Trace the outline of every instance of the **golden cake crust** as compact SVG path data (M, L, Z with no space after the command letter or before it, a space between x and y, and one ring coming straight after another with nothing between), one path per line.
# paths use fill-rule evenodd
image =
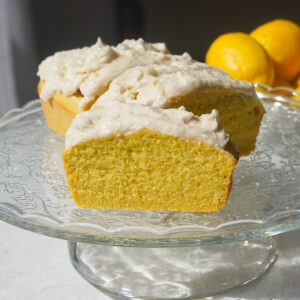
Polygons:
M70 112L63 107L61 106L51 99L46 102L42 100L40 100L43 110L46 121L48 125L51 129L62 137L65 137L65 134L67 130L70 126L74 117L75 117L75 114Z
M81 98L79 94L68 97L59 92L55 92L53 98L47 101L40 99L41 105L43 109L44 115L47 123L50 128L61 136L64 137L67 130L70 126L73 119L78 112L78 104ZM40 95L42 87L44 83L40 81L37 88L39 96Z

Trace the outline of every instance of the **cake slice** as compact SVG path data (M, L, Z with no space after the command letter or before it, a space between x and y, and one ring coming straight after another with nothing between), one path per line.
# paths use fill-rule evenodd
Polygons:
M259 131L260 123L264 113L264 108L257 96L251 83L244 81L232 79L228 74L220 70L205 64L194 61L188 64L182 60L178 60L172 64L166 65L153 64L148 66L137 66L129 69L112 81L107 91L101 95L92 107L92 109L109 105L113 102L135 103L164 108L176 108L183 106L189 111L198 116L209 113L215 108L219 113L220 122L238 148L241 156L248 155L255 149L256 137Z
M66 134L66 148L63 154L64 166L69 187L73 198L78 205L85 208L188 211L213 212L222 208L226 204L231 187L232 175L238 159L238 154L236 148L229 140L228 136L219 123L217 111L214 110L209 114L198 117L182 109L164 109L136 104L121 103L96 110L80 113L76 116Z

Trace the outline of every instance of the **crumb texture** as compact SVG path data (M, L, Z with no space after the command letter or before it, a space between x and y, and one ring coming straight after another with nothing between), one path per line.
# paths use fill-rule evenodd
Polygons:
M226 203L230 189L232 173L236 163L235 158L229 153L193 139L184 139L145 129L143 129L130 135L114 134L107 137L84 141L66 150L63 154L64 164L67 178L71 193L76 203L83 208L161 210L212 212L222 208Z

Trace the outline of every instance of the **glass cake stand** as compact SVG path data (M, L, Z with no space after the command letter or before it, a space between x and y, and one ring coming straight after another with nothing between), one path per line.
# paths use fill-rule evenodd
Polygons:
M64 148L64 140L47 128L39 101L32 101L22 108L10 111L0 119L0 219L16 226L42 234L68 240L69 250L72 263L79 273L93 285L106 293L145 299L177 299L202 297L224 292L252 281L265 273L275 261L277 256L276 234L300 228L300 101L290 99L286 94L274 95L269 87L261 87L259 95L263 100L266 111L257 140L256 150L250 156L241 158L234 174L232 190L227 206L218 212L208 213L153 211L97 210L79 208L73 203L66 183L61 156Z

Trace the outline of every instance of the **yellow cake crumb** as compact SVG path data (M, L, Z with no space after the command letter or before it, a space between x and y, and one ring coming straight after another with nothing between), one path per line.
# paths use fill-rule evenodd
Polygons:
M213 212L225 206L230 191L232 176L237 160L233 155L228 152L194 139L184 139L145 129L142 129L129 135L125 135L118 133L106 137L87 140L66 149L62 156L64 161L64 166L71 194L77 204L85 208L154 210L192 211L207 212Z

